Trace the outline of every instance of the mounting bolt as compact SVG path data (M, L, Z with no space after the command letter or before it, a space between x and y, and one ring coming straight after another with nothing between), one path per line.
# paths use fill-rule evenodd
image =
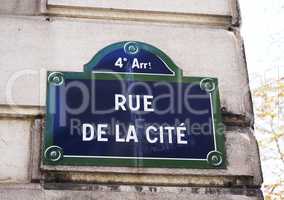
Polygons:
M49 147L45 150L44 155L45 159L49 161L56 162L62 159L63 157L63 151L61 147L55 146L51 146Z
M202 79L200 82L200 88L208 92L209 93L213 92L216 88L214 80L210 78L204 78L206 79Z
M126 44L125 42L124 48L124 52L127 54L133 55L138 53L139 52L139 48L137 43L135 42L127 42Z
M51 72L53 73L49 74L48 78L48 82L55 85L60 85L64 83L64 77L63 73L59 72Z
M212 151L208 153L207 156L207 162L211 165L215 167L216 167L220 166L223 162L223 157L221 152L217 151Z

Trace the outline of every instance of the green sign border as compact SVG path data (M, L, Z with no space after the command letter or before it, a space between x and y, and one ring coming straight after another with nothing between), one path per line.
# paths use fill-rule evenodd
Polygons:
M218 82L217 78L207 77L182 77L182 70L178 68L168 56L160 50L148 44L139 42L132 42L140 48L142 48L153 53L163 60L175 73L175 76L163 76L139 74L126 74L118 73L114 74L106 73L92 73L93 68L99 60L112 51L123 46L130 41L124 41L110 45L98 52L91 61L84 66L84 72L65 72L61 71L51 72L52 71L47 72L47 86L46 109L46 124L44 132L43 164L46 165L62 165L85 166L101 166L124 167L142 167L165 168L186 168L209 169L222 169L226 168L226 161L224 141L224 127L222 123L220 107L220 101L218 87ZM128 158L130 159L120 158L102 158L70 157L64 157L64 152L60 147L54 146L53 141L52 129L53 125L53 119L48 110L54 106L55 94L55 87L59 87L63 84L65 79L78 80L78 79L97 80L131 80L148 82L146 81L163 81L177 83L190 83L199 84L201 88L207 91L211 95L214 123L215 151L209 152L206 159L177 160L157 159L148 159L146 158L140 159Z

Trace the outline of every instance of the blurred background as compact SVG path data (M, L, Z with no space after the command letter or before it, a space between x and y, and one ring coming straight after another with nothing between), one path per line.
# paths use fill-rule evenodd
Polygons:
M284 199L284 0L240 0L240 4L242 17L242 33L244 40L251 87L254 106L255 122L255 132L259 145L262 163L262 167L264 179L263 189L266 200L277 200Z

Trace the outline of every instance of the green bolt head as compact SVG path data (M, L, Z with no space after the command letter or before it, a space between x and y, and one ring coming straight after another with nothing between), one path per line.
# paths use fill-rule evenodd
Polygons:
M62 148L61 148L57 146L51 146L47 148L46 149L44 153L44 156L47 161L56 162L62 159L63 157L63 152Z
M220 166L223 162L223 157L221 152L217 151L212 151L208 153L207 158L207 162L211 165L215 167L216 167Z
M214 91L216 87L213 79L209 78L204 78L206 79L202 79L200 83L200 85L201 89L202 89L208 92L209 93L213 92Z
M139 52L139 48L137 43L135 42L128 42L124 45L124 49L125 53L133 55L138 53Z
M59 85L63 84L64 80L64 77L62 73L60 72L51 72L53 73L49 74L48 78L48 82L55 85Z

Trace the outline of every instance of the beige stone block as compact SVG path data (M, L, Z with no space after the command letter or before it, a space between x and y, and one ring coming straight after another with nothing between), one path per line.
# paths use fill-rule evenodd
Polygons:
M50 6L82 7L93 8L98 8L134 10L152 11L161 12L165 12L188 13L200 14L223 15L232 15L232 7L233 1L227 0L221 0L217 1L211 0L202 0L204 1L196 0L178 0L174 1L168 0L156 0L148 1L130 0L132 1L124 0L107 0L109 1L98 0L94 1L90 0L48 0L47 3Z
M67 183L60 185L55 185L48 190L44 190L37 184L18 185L4 186L0 186L0 196L1 200L20 200L24 199L35 200L54 200L59 199L78 200L76 199L85 200L97 199L112 200L152 200L186 200L190 199L199 200L218 200L222 199L227 200L263 200L260 190L255 188L250 189L242 188L221 188L207 187L209 188L199 187L192 188L190 187L167 187L145 186L109 185L99 185L95 184L89 185L71 185ZM64 189L62 190L56 190L56 188Z
M0 14L4 14L23 15L33 15L39 12L39 6L41 2L41 0L1 0L0 7Z
M0 156L1 154L0 161L0 183L13 182L28 182L29 180L30 151L30 128L31 124L30 120L20 119L14 119L8 118L6 119L0 119Z
M152 168L118 167L97 167L61 166L47 166L43 165L42 169L50 171L61 171L56 177L62 181L88 182L115 183L135 184L174 185L184 186L185 185L197 186L201 185L206 186L224 186L228 185L237 186L260 186L262 183L262 178L258 149L255 137L253 135L250 129L238 129L225 132L226 160L227 165L226 169L181 169L159 168Z
M2 17L0 21L0 66L2 70L0 77L0 104L9 104L41 106L45 105L45 87L46 70L58 71L82 71L83 67L99 50L112 43L127 40L136 40L146 42L159 48L169 55L172 59L184 72L185 76L209 76L218 78L222 106L229 112L250 116L252 112L250 99L247 73L243 55L241 39L237 33L217 28L211 28L195 25L133 22L123 22L104 20L86 20L59 18L51 18L49 22L42 17L28 17L24 18Z

